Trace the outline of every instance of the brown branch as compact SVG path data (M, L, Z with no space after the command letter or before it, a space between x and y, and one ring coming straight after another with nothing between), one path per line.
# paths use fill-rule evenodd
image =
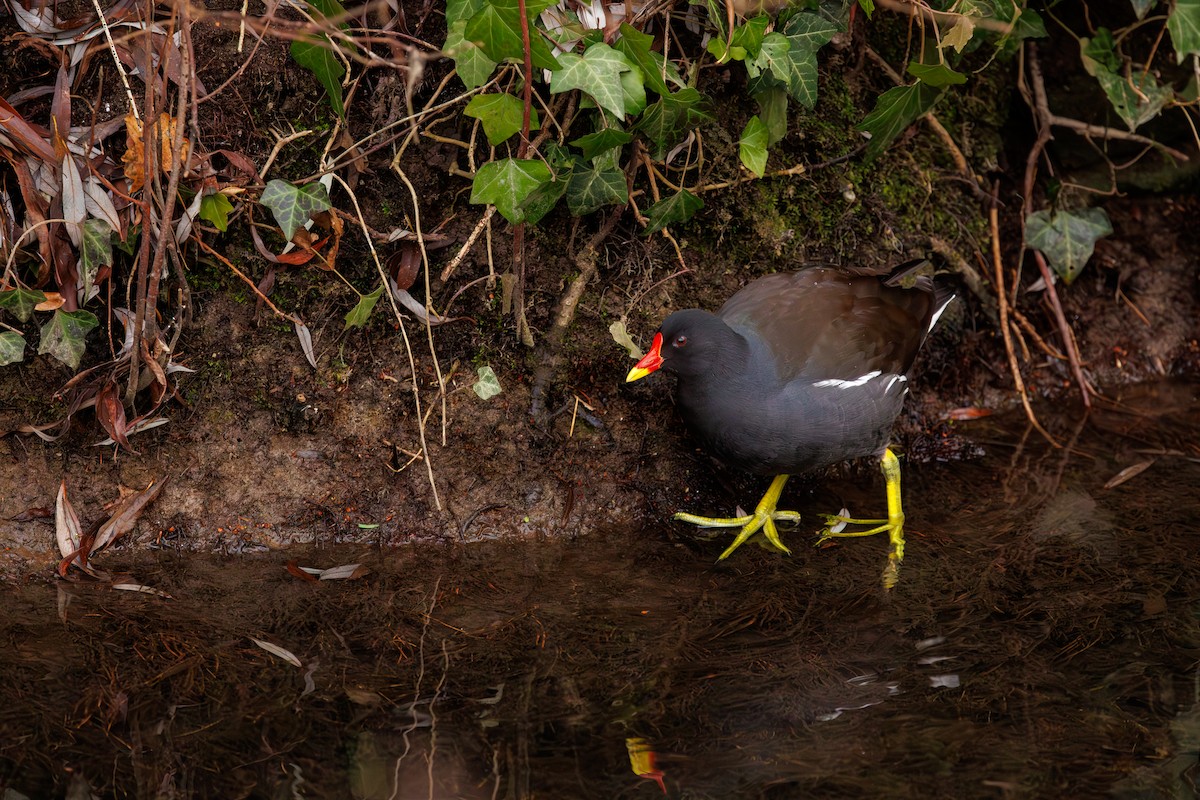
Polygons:
M994 199L989 208L989 222L991 231L992 253L997 295L999 306L1000 326L1015 387L1019 393L1028 421L1056 448L1060 447L1059 443L1046 431L1037 418L1030 403L1013 346L1012 338L1008 318L1009 311L1004 286L1004 274L1001 253L999 224L998 219L998 199ZM998 181L993 188L993 199L998 194L999 186Z

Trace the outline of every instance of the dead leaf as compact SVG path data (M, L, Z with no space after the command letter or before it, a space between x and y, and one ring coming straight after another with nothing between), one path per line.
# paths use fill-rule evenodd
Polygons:
M320 571L318 574L319 580L356 580L370 573L371 569L359 563L353 564L346 564Z
M313 368L317 369L311 334L307 326L299 322L295 322L294 326L306 358Z
M67 491L65 479L63 479L56 499L55 512L56 537L61 556L65 558L79 553L81 537L81 526L77 515L67 496Z
M266 641L258 639L254 637L249 637L257 646L277 657L299 668L304 667L299 658L288 650L284 648Z
M287 562L286 568L289 574L307 582L317 582L319 579L304 568L299 567L298 562L293 560Z
M145 489L123 499L118 503L109 519L99 528L94 542L88 552L90 557L126 533L132 530L137 520L150 502L155 499L169 479L165 476L162 480L153 482Z
M147 585L128 583L119 583L111 585L113 590L130 591L154 595L168 599L174 599L171 595L163 591L155 589Z
M1122 470L1104 485L1103 489L1112 489L1130 480L1143 472L1156 462L1153 458L1133 465Z
M44 301L35 305L35 310L40 311L52 311L61 307L65 303L63 296L57 292L48 291L44 293L45 297Z
M958 421L967 421L991 416L994 412L990 409L974 407L960 407L947 412L943 418Z
M95 409L96 416L101 425L113 440L127 450L133 452L127 438L126 413L115 381L109 380L102 386L97 394Z
M137 193L145 183L145 163L143 146L142 123L132 112L125 116L127 150L121 158L124 165L124 173L130 184L130 194Z

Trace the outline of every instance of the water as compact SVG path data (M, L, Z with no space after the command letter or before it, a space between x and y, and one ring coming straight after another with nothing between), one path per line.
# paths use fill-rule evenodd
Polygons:
M697 541L686 527L666 524L571 541L497 542L390 550L327 548L258 557L217 558L167 552L110 555L140 581L174 599L35 577L0 589L0 787L19 797L255 798L651 798L664 795L648 766L651 752L668 796L682 798L1195 798L1200 738L1200 410L1195 385L1142 386L1084 419L1068 409L1047 423L1068 448L1053 449L1014 416L964 425L986 454L979 460L905 468L909 550L896 590L879 588L887 543L879 537L806 548L810 526L783 533L796 552L790 559L749 545L718 566L721 541ZM883 508L882 480L865 471L785 493L785 503L809 515L842 507L865 516ZM309 567L363 561L372 573L358 581L303 582L287 572L290 559ZM1152 459L1149 468L1113 489L1103 485L1126 467ZM253 636L298 656L299 668L254 644Z

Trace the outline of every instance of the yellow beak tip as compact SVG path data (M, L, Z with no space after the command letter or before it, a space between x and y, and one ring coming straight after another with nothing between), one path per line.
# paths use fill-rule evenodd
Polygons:
M626 382L633 382L643 378L651 374L651 371L640 367L633 367L627 375Z

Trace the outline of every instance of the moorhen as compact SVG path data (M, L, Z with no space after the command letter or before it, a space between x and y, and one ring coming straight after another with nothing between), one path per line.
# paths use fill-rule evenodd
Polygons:
M708 527L741 527L741 531L719 558L725 558L760 529L774 548L791 553L779 538L775 521L799 521L799 513L775 509L789 474L806 472L862 456L879 456L887 487L888 519L858 520L829 515L818 543L833 537L866 536L887 531L892 545L883 583L894 586L904 547L899 461L888 446L891 429L908 391L906 376L924 340L954 294L920 274L928 261L904 263L883 277L828 267L810 267L794 273L772 274L753 281L728 300L716 314L694 308L670 314L654 337L650 350L628 374L627 381L636 381L660 369L678 376L677 405L687 425L704 446L726 464L752 473L777 476L752 515L732 518L710 518L680 513L673 518ZM841 531L841 523L870 527L865 530Z

